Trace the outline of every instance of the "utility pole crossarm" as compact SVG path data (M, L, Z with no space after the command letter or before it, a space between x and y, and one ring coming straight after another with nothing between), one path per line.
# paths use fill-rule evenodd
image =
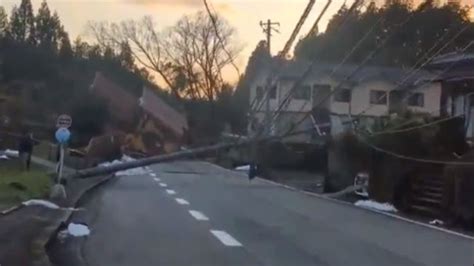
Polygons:
M271 55L271 41L272 31L279 33L278 29L273 26L280 26L280 23L278 22L273 22L269 19L268 18L267 22L260 21L260 26L262 27L263 31L266 35L267 48L270 55Z

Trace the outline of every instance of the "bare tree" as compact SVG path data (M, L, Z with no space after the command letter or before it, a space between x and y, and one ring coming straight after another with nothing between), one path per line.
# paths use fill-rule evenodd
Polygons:
M134 57L139 63L157 73L177 97L189 97L199 99L215 100L218 93L222 90L224 83L222 76L223 69L232 63L240 52L235 39L235 31L222 17L213 16L214 21L201 11L191 16L184 16L175 25L159 33L150 17L145 17L139 21L128 21L117 24L99 23L90 23L89 28L100 45L116 47L124 42L130 43Z
M151 17L146 16L137 21L134 20L124 21L120 23L94 22L89 22L88 27L89 32L94 36L99 45L103 47L112 47L117 49L124 43L128 43L132 51L133 56L138 63L158 74L177 97L180 98L180 95L174 86L170 77L173 72L172 68L167 61L162 55L162 46L160 42L160 35L155 26Z

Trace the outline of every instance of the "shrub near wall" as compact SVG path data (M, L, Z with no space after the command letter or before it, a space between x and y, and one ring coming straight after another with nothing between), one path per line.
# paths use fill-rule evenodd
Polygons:
M355 176L359 172L369 170L369 150L365 145L358 141L356 136L351 133L345 133L334 137L328 142L328 174L325 182L327 191L339 191L351 185L353 185Z
M446 217L456 223L461 223L474 229L474 166L447 166L443 174L444 179L446 184L443 202L443 206ZM460 161L469 162L474 162L474 150L464 155Z
M462 147L463 137L459 130L462 125L462 121L455 120L450 122L394 134L386 134L375 136L367 136L366 140L380 148L401 155L418 158L441 160L453 160L452 153L463 149ZM371 162L369 192L372 198L381 201L386 201L393 202L400 209L406 208L406 203L410 190L410 186L414 179L427 175L442 175L443 165L423 163L410 160L400 159L382 152L371 150ZM423 115L405 114L408 117L399 117L389 121L383 127L374 131L377 132L384 131L391 128L403 129L404 128L411 128L426 124L434 119ZM412 121L414 116L419 116L420 120L409 124L405 123L409 120ZM396 127L403 124L406 126Z

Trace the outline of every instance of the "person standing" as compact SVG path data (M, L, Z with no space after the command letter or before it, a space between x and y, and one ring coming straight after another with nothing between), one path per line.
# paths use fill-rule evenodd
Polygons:
M30 170L31 158L33 150L34 145L34 141L31 133L26 132L23 135L20 139L18 148L20 161L21 161L23 169L27 170L28 171Z

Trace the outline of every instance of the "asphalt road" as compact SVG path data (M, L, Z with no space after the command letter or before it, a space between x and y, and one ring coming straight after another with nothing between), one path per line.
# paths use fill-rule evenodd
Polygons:
M396 265L465 266L474 264L474 242L470 240L354 207L317 198L257 180L249 184L245 176L202 162L176 162L152 166L153 174L121 177L91 196L84 204L87 211L75 214L72 222L86 222L92 230L91 235L81 241L79 255L82 259L83 264L92 266L119 265L265 265L272 266L285 265Z

